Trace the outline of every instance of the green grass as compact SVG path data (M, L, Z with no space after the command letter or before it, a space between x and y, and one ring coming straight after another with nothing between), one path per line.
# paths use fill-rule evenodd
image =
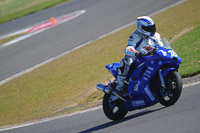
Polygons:
M70 0L0 0L0 23L3 23L11 20L17 18L39 11L46 8L51 7L64 2L68 1Z
M173 42L172 46L174 49L182 59L182 63L179 70L180 73L183 77L195 75L195 74L200 73L200 26L198 26L198 27L183 36L178 40L174 43Z
M81 109L96 104L102 99L103 93L95 89L96 84L100 82L104 83L105 82L112 77L104 67L106 65L114 62L118 62L123 58L124 54L123 52L130 34L135 30L135 25L132 25L120 31L92 43L47 64L33 71L11 81L1 86L0 87L0 126L19 123L42 118L70 112ZM177 39L172 45L172 46L179 56L182 58L183 62L180 68L180 73L184 76L194 74L199 72L199 42L198 38L199 34L200 14L200 7L199 9L200 1L198 0L188 0L188 1L167 10L156 15L152 16L156 23L158 31L161 35L161 37L171 40ZM175 37L183 31L191 27L195 29L190 33L186 34L178 38Z

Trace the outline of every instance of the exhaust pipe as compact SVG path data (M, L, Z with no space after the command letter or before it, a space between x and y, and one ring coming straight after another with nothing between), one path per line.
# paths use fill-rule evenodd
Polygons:
M122 100L121 100L126 101L126 99L125 99L116 92L114 91L112 87L109 87L109 86L100 83L99 84L97 84L96 88L99 90L104 92L104 93L111 94L111 93L113 94ZM113 91L112 90L113 90Z
M104 92L108 94L111 94L113 88L100 83L98 84L97 84L96 88L99 90Z

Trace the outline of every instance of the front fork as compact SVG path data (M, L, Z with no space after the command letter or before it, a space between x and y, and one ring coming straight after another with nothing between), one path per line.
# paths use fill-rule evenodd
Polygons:
M166 87L163 77L162 72L162 71L163 70L159 69L159 77L161 82L161 86L164 90Z

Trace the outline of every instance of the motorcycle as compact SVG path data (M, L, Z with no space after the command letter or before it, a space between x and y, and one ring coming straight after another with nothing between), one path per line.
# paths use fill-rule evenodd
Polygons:
M115 77L114 81L109 83L108 85L100 84L102 83L97 84L96 88L101 91L105 92L103 99L103 110L105 115L110 119L115 121L124 118L128 111L132 111L138 109L142 109L159 103L167 107L175 104L179 98L181 94L182 90L182 78L178 72L179 66L182 61L180 57L173 51L167 39L162 39L162 45L156 45L152 47L145 48L147 53L141 57L136 59L134 66L132 69L133 70L128 77L126 81L124 86L123 91L118 91L115 89L118 84L117 80L119 63L113 63L105 66L110 73Z

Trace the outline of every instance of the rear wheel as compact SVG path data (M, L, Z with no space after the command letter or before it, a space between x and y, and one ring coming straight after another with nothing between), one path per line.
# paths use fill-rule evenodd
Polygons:
M163 105L166 106L170 106L176 103L180 96L182 91L182 79L178 72L174 71L170 71L172 72L169 72L167 76L164 78L166 87L165 89L161 88L157 89L156 92L158 97L158 101Z
M124 118L124 117L127 113L129 111L125 111L124 108L124 101L123 101L119 99L113 101L112 98L113 95L107 94L105 94L103 100L103 110L105 115L110 119L116 121L114 120L119 120L123 118Z

